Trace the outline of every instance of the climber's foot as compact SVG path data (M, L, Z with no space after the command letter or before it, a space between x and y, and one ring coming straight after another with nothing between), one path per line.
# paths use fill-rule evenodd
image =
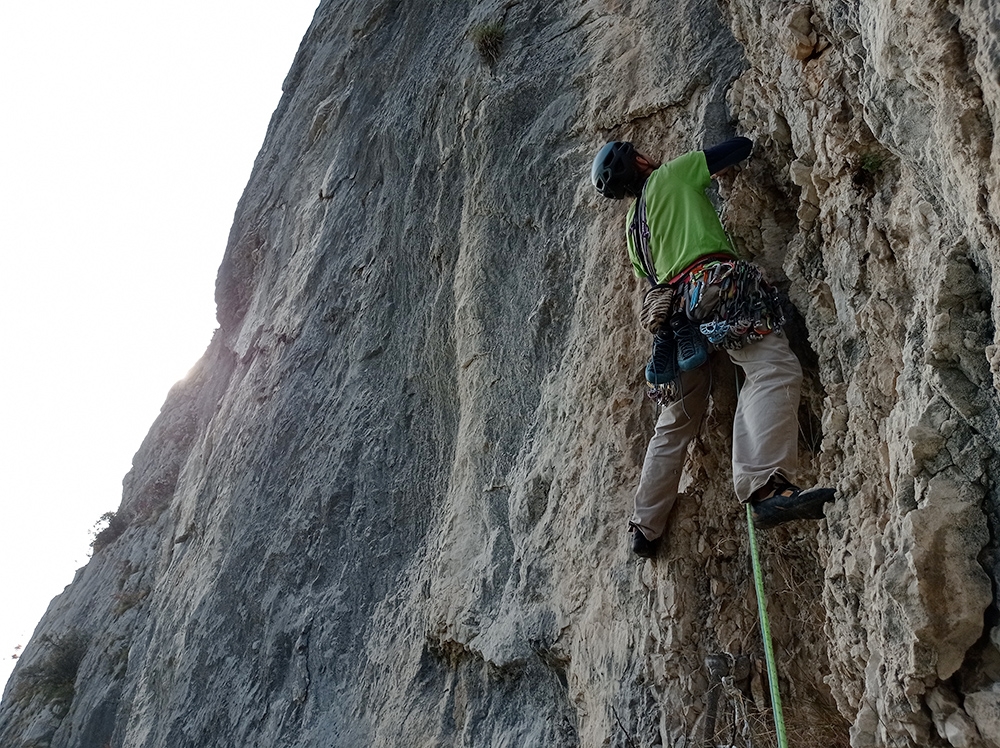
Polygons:
M764 498L751 502L755 527L762 529L768 529L792 520L815 520L824 518L823 506L827 503L835 499L835 490L831 488L814 488L806 491L790 484L776 485L772 492Z
M641 530L635 524L629 523L629 530L632 536L631 541L631 547L633 552L637 555L643 558L650 558L654 556L661 544L662 538L657 538L651 541L647 539Z

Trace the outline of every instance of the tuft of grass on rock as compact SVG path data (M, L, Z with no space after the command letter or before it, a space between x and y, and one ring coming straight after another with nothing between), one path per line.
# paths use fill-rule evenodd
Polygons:
M481 58L489 64L495 63L499 58L506 32L503 23L498 21L488 21L476 25L470 30L469 35Z

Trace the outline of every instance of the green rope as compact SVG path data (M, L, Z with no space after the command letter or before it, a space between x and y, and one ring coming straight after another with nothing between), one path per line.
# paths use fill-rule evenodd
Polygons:
M763 578L757 545L752 509L748 502L747 512L750 546L759 616L764 647L773 713L779 748L787 748L787 739L778 683L778 679L764 592Z

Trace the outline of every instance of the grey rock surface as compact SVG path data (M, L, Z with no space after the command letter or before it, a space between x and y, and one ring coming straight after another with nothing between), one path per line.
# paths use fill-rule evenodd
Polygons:
M599 199L587 180L592 153L607 139L631 139L661 159L741 133L756 140L754 157L719 187L724 220L741 252L766 268L797 308L788 333L806 371L799 482L835 484L841 496L822 522L784 526L762 536L769 607L792 746L1000 746L1000 623L994 591L1000 572L998 467L1000 359L995 298L1000 206L993 132L1000 112L1000 11L987 1L823 0L797 6L775 0L426 3L323 1L302 43L234 221L217 285L219 331L191 375L172 390L126 476L121 507L89 563L43 617L0 703L0 745L24 748L266 746L669 746L774 744L743 513L732 496L728 467L736 380L728 363L715 361L712 410L690 459L663 553L651 562L630 557L624 528L655 412L644 396L641 374L648 342L636 324L639 296L624 253L623 206ZM492 32L500 54L485 60L473 39Z

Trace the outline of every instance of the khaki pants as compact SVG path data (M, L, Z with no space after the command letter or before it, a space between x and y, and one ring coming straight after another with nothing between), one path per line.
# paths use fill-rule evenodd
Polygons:
M797 417L802 371L784 336L772 333L740 349L727 351L732 361L743 369L746 378L740 393L733 428L733 478L736 495L741 502L749 501L751 494L778 472L791 481L797 464L798 421ZM678 487L689 443L697 434L708 404L710 389L708 365L694 371L681 373L682 398L662 410L647 449L639 485L635 497L635 512L631 522L639 527L648 540L654 540L664 534L669 514L677 498Z

